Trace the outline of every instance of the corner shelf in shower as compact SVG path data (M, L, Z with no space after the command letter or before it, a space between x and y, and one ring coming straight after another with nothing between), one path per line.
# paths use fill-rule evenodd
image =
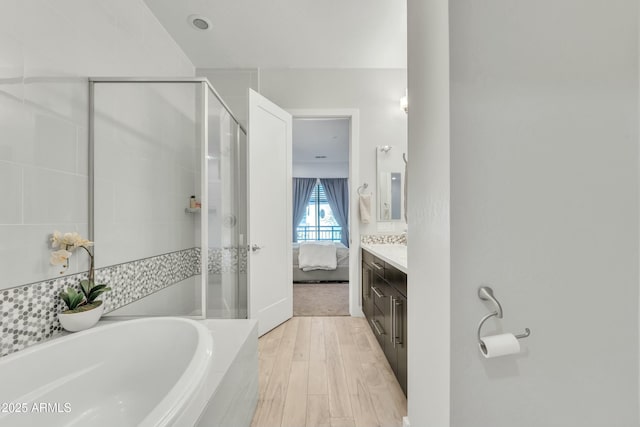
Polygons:
M201 208L185 208L185 213L190 213L192 214L199 213L201 212ZM211 208L207 211L211 214L211 213L215 214L217 213L217 209L215 208Z

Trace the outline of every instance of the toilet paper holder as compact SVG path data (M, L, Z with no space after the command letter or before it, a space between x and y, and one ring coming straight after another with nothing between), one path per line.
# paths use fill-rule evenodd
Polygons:
M481 286L478 290L478 295L481 300L487 301L491 301L495 306L495 311L492 312L484 316L479 323L477 331L477 335L478 343L482 346L481 335L481 329L483 325L486 321L492 317L503 318L503 310L501 305L498 300L494 296L492 288L485 286ZM515 335L515 338L520 339L529 337L531 332L529 328L525 328L525 332L522 334Z

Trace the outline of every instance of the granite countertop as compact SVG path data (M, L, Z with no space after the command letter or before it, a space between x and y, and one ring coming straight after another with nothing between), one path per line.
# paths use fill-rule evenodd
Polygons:
M395 244L362 244L361 247L384 261L398 269L408 275L407 254L407 246Z

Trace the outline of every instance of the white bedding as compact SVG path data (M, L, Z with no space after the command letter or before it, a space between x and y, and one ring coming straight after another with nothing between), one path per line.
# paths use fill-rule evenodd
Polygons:
M335 270L337 267L336 245L331 242L300 242L299 252L298 267L304 271L321 270Z

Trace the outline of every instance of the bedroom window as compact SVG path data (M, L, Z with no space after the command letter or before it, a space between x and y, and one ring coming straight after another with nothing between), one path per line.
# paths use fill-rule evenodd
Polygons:
M306 209L306 212L296 230L298 242L305 241L317 241L319 240L340 242L342 234L342 227L338 225L326 197L323 186L318 182L314 188L310 199Z

